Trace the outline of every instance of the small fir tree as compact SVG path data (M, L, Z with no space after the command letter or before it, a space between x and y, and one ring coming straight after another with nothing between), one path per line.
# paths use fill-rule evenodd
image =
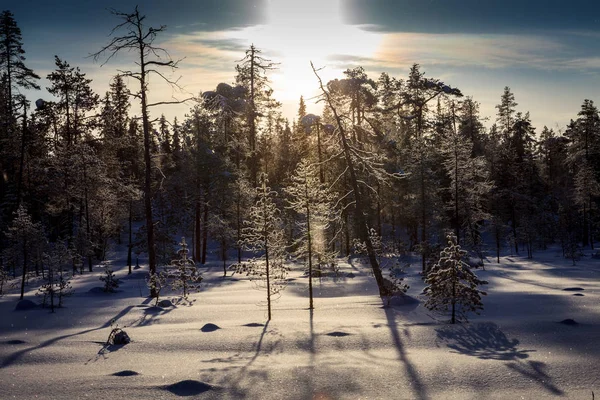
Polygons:
M171 284L171 288L174 290L182 290L182 296L186 301L191 290L200 290L200 285L203 278L196 268L196 264L193 259L189 255L189 250L184 236L179 244L180 248L178 251L179 259L173 260L169 264L177 269L169 275L173 277Z
M103 287L104 292L107 292L114 293L116 288L118 288L120 284L120 281L115 275L111 268L107 266L104 272L104 275L99 278L100 280L104 282L104 289Z
M441 253L439 261L433 267L427 277L426 282L428 286L423 290L428 299L425 305L429 310L444 312L451 310L451 323L455 323L457 319L466 321L466 312L477 312L483 309L483 304L481 300L481 295L486 295L486 292L479 290L478 286L488 282L478 279L463 260L467 253L458 245L456 235L447 235L448 245Z
M244 273L253 277L260 287L266 289L267 299L268 319L271 319L271 307L272 297L279 294L286 286L286 279L288 270L285 264L285 255L286 251L285 240L278 208L273 200L277 194L267 186L268 180L263 173L260 178L261 184L257 191L257 197L254 205L250 208L248 219L242 232L242 247L258 255L246 263L234 265L235 272Z
M49 303L52 313L56 307L62 307L64 297L72 295L72 287L68 278L64 271L69 269L69 263L73 258L73 254L62 241L53 245L51 249L43 257L47 267L45 281L38 290L38 295L43 296L42 305L44 307ZM54 301L58 301L58 304Z
M150 289L151 293L155 293L155 306L157 306L160 299L160 294L162 290L167 284L167 271L160 271L158 272L149 274L146 280L147 286Z
M299 234L294 244L295 249L294 256L305 261L309 282L309 309L314 309L312 281L313 276L321 276L325 268L335 266L335 255L328 251L328 245L326 235L330 222L335 216L333 212L333 194L327 190L326 186L319 181L316 166L303 159L299 164L291 180L291 184L286 189L288 197L289 208L295 212L299 218L296 223L299 230Z

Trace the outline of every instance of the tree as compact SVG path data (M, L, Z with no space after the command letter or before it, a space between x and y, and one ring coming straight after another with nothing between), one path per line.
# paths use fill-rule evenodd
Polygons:
M276 107L280 104L271 98L273 90L269 87L269 81L266 75L267 72L276 68L277 64L261 56L262 52L252 44L246 52L244 57L236 67L237 74L236 78L236 82L247 89L247 102L248 106L246 112L248 135L249 152L248 161L249 178L252 185L257 186L260 161L257 148L258 128L259 118L267 114L266 109Z
M50 303L51 312L54 312L55 306L62 308L63 298L72 294L72 288L69 281L65 275L64 270L68 263L72 260L73 256L67 246L62 242L56 242L52 247L44 256L45 262L47 266L45 281L38 290L38 294L43 296L42 306L46 306L48 299ZM55 305L55 300L59 303Z
M47 88L48 92L59 98L59 100L56 104L55 111L65 116L65 120L63 136L68 149L82 137L82 132L91 121L85 119L85 113L94 109L97 105L99 100L98 95L93 92L90 85L93 80L86 78L85 74L80 71L79 67L72 67L66 62L55 56L55 60L56 70L49 74L46 79L51 82L51 86Z
M328 250L326 235L326 231L333 213L333 196L319 180L315 166L306 160L302 160L291 179L291 183L285 190L288 196L289 207L296 213L299 219L296 223L299 229L299 236L295 243L295 256L306 261L309 284L309 309L313 310L313 294L312 279L314 275L313 263L315 258L317 268L316 275L320 276L325 266L333 262L334 258Z
M39 237L43 235L42 226L40 222L34 222L29 214L22 204L16 211L11 225L6 233L7 237L12 243L12 247L13 263L16 263L19 259L22 263L22 276L20 298L22 300L24 296L24 290L28 266L30 261L28 253L32 250L31 246L37 242Z
M182 289L182 297L187 300L189 292L192 290L199 290L201 282L203 278L197 269L196 264L193 259L189 257L189 250L184 236L181 241L179 244L180 248L177 253L179 258L171 261L170 266L175 267L175 271L171 272L170 275L173 276L173 280L171 284L172 289L175 290Z
M120 280L116 277L110 266L107 266L104 271L104 275L99 278L104 284L103 291L109 293L113 293L118 288L120 284Z
M454 324L458 320L466 320L466 312L477 312L483 309L481 298L486 292L479 290L478 286L488 282L478 279L470 269L469 265L462 260L467 254L457 243L457 238L453 235L447 235L448 245L441 253L439 261L432 268L425 281L428 286L423 290L428 299L424 306L431 310L445 312L450 308L451 312L451 323Z
M271 309L272 297L279 294L285 287L288 269L285 265L285 243L279 211L274 200L277 193L267 186L268 182L265 174L260 175L260 185L257 189L256 202L250 207L248 218L242 231L242 244L245 249L253 252L257 255L247 263L235 265L235 273L245 273L255 278L259 286L266 289L267 297L268 321L272 315Z
M519 104L515 102L515 97L508 86L506 86L502 95L500 104L496 105L498 111L497 116L497 123L501 131L504 135L508 137L513 128L514 122L515 107Z
M13 110L14 107L13 102L14 98L13 94L13 90L19 91L19 88L40 90L40 86L35 81L41 78L24 64L25 59L22 40L21 31L17 25L13 15L10 11L6 10L0 14L0 76L5 76L7 80L7 88L8 94L6 99L7 103L6 106L8 110L8 114L11 119L14 117Z
M144 26L146 16L140 14L137 5L133 13L125 13L112 10L112 14L120 18L122 22L113 29L111 35L121 29L127 30L123 36L114 37L109 43L92 56L96 61L108 53L103 65L119 53L124 52L132 52L136 54L138 70L121 71L121 76L133 78L138 81L140 89L132 95L140 100L143 126L145 175L144 184L144 201L146 221L148 259L150 274L156 274L156 255L154 231L154 222L152 208L152 177L151 138L149 114L149 107L165 104L180 103L180 101L172 101L152 103L148 102L149 75L155 75L162 79L172 86L176 86L176 82L166 77L159 69L163 67L171 69L176 69L179 61L173 61L166 50L153 44L156 37L167 28L163 25L158 28ZM156 293L151 290L151 296L155 297Z
M464 231L463 238L478 250L480 244L479 225L481 221L488 219L489 215L484 208L484 201L493 186L488 179L488 170L483 157L473 157L473 151L474 145L470 138L457 130L457 117L454 102L450 102L450 128L441 141L441 151L444 158L444 166L450 181L449 189L451 202L452 218L457 242L460 243L462 231ZM481 257L481 252L477 251Z

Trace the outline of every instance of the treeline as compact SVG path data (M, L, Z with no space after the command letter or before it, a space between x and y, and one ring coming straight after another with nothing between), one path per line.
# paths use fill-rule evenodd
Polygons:
M593 247L597 237L600 166L600 120L594 103L586 99L563 133L544 127L537 135L527 112L521 110L508 86L500 96L495 124L486 129L476 100L437 79L429 78L416 63L405 78L396 78L384 73L374 80L360 67L349 69L338 79L322 83L315 68L315 87L321 87L322 115L307 114L303 98L292 123L283 117L267 77L277 64L265 58L259 49L252 45L235 68L235 82L220 84L189 102L190 109L183 118L170 121L156 112L161 100L148 101L148 75L162 67L176 67L178 63L155 57L152 41L162 30L145 27L137 8L133 14L116 14L124 23L138 28L145 45L131 71L115 75L104 94L93 93L85 73L57 56L54 71L47 76L54 101L38 101L33 106L20 92L24 89L39 89L39 76L27 67L20 30L9 10L0 15L0 266L4 274L22 274L24 284L28 273L43 274L52 251L70 249L64 263L74 274L92 270L93 262L105 259L112 240L123 241L129 248L128 265L135 264L135 252L152 252L150 271L172 259L178 235L192 238L191 251L194 261L206 263L208 248L218 247L225 274L229 263L246 269L244 250L255 250L262 258L267 251L283 260L289 253L306 263L312 274L335 268L335 257L351 255L359 247L367 254L382 295L387 287L378 262L384 247L396 252L419 252L424 274L436 262L449 230L462 246L483 260L506 249L532 257L535 251L559 242L566 257L576 260L584 246ZM115 34L109 45L96 55L106 59L126 48L126 37ZM141 116L131 114L131 102L141 102ZM136 232L131 226L138 221L144 226Z

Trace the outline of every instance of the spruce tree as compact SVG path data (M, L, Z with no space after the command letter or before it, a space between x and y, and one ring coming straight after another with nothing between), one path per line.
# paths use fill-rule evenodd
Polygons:
M182 290L182 296L186 301L191 290L200 290L200 284L203 278L197 269L196 264L193 259L189 255L189 250L184 236L179 244L180 248L177 253L179 258L171 261L170 266L176 269L169 274L172 278L171 286L173 290Z
M36 82L40 77L24 64L25 59L22 40L21 31L16 22L13 15L9 10L5 10L0 15L0 76L5 76L7 80L7 88L8 94L6 99L9 118L13 118L14 100L13 90L18 88L29 89L41 89Z
M305 260L309 283L309 309L313 309L313 291L312 280L313 276L321 276L324 269L335 263L335 256L329 251L326 234L330 221L334 217L333 208L333 194L328 191L326 186L319 182L316 166L303 159L300 163L291 179L291 183L285 190L288 196L289 207L297 214L296 224L299 229L299 236L294 244L295 250L294 255L299 258Z
M488 283L477 278L467 263L463 261L467 253L457 243L457 238L453 235L447 235L448 245L441 253L439 261L434 265L425 282L428 286L423 290L428 299L424 306L431 310L443 312L451 311L451 323L453 324L458 320L466 320L466 314L471 311L476 313L484 308L480 297L487 293L479 290L477 286Z
M242 232L242 244L245 249L253 252L256 256L247 263L235 265L235 272L247 274L254 278L260 288L266 289L267 297L268 321L272 317L271 304L274 296L279 294L286 287L286 278L288 270L285 264L286 247L282 227L282 222L279 216L280 212L275 202L276 193L268 186L268 181L265 174L260 175L260 185L257 189L256 202L250 207L248 218L245 222L245 226Z

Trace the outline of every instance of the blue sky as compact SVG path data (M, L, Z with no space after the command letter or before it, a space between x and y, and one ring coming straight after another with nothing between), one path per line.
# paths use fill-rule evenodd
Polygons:
M301 93L308 99L316 94L316 82L310 70L309 60L322 67L325 80L340 76L344 69L362 64L375 79L383 71L404 79L412 63L420 63L427 76L438 78L480 101L482 114L488 117L488 126L495 120L495 108L504 87L509 85L515 94L519 111L529 111L533 122L539 132L543 125L563 129L570 119L575 117L584 99L589 98L600 104L600 4L590 0L555 1L397 0L307 0L300 1L272 0L206 0L166 1L150 0L139 6L152 25L168 25L160 43L177 58L185 57L176 73L188 93L212 90L220 81L231 82L234 78L234 66L250 43L264 50L264 55L280 64L280 69L271 75L275 96L282 102L284 114L293 119ZM80 68L94 80L94 89L102 94L118 68L127 67L131 60L121 57L102 67L85 56L97 50L109 40L108 33L118 21L106 9L113 7L125 12L132 10L136 2L58 1L9 0L1 6L13 12L23 34L28 66L44 77L54 68L53 59L55 54ZM151 101L157 101L172 97L187 97L187 93L174 93L167 87L156 85L151 88ZM168 117L183 116L189 106L170 106L154 112L164 112ZM52 98L43 90L27 95L32 98ZM309 111L319 113L321 106L309 103Z

